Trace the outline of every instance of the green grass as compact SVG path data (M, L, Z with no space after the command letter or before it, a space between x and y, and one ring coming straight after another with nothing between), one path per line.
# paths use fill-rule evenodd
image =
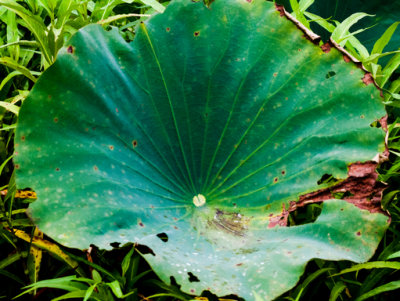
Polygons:
M33 199L16 190L12 163L13 139L19 108L40 74L54 62L58 51L75 31L89 23L99 23L106 27L114 25L128 42L134 39L134 27L142 19L163 8L153 0L133 1L102 0L98 1L56 0L47 1L33 0L18 1L0 0L0 187L1 193L0 204L0 300L8 300L19 295L18 300L67 300L73 298L88 300L176 300L189 300L195 297L180 292L179 287L174 281L169 285L163 284L140 255L149 251L143 246L131 245L117 246L111 251L100 250L94 247L87 251L82 251L59 246L49 238L40 234L24 212ZM349 32L351 25L366 15L353 15L340 24L331 20L325 20L307 12L308 5L313 1L291 1L295 16L308 27L311 21L317 23L323 27L370 71L383 91L388 113L388 144L390 152L389 159L378 168L380 180L387 184L382 201L382 207L390 213L392 222L373 258L367 264L357 264L345 261L333 262L315 259L309 263L297 286L277 300L397 300L396 294L400 288L400 188L400 69L400 53L396 51L384 52L385 48L396 30L398 22L389 27L383 35L377 37L372 52L368 53L354 33ZM301 221L314 219L320 209L316 204L302 212L302 216L292 217L291 224ZM218 299L208 292L203 292L202 296L212 300ZM379 63L382 57L390 58L384 66Z

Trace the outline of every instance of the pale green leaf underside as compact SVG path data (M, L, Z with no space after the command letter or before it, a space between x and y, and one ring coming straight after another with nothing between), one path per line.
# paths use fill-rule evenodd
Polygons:
M348 163L372 159L383 147L383 131L368 125L385 114L376 87L362 83L363 71L344 61L341 54L333 48L328 54L304 38L300 30L277 12L272 3L216 0L209 9L200 2L178 0L169 5L165 12L140 25L134 42L126 44L116 31L106 32L98 25L89 26L78 32L59 54L57 62L44 73L21 109L16 138L17 183L19 188L29 187L37 191L38 199L29 209L41 229L61 243L71 247L86 248L92 243L110 249L109 243L134 241L149 246L156 255L145 255L148 261L164 281L174 276L184 291L196 294L207 288L219 295L234 293L250 300L256 295L270 300L292 287L311 258L344 259L362 262L372 255L386 227L386 217L380 214L372 214L339 200L328 200L317 222L301 226L268 228L270 217L280 213L283 205L303 194L320 188L316 182L326 173L345 179ZM200 281L190 283L188 272L193 273ZM156 234L167 233L168 241L164 243ZM201 197L193 200L200 193L207 199L203 207Z

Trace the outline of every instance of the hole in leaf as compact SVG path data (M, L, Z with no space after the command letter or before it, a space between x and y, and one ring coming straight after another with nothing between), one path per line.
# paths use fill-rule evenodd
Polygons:
M200 282L200 281L197 276L193 275L193 273L189 272L188 273L189 279L188 277L189 282Z
M317 181L318 186L319 185L324 184L331 184L336 182L338 180L331 175L329 174L324 174L321 178L321 179Z
M164 233L161 233L157 234L157 238L158 236L163 242L167 242L168 240L168 238L167 234L163 232Z
M140 253L145 254L153 254L151 255L156 256L153 250L147 246L138 244L137 243L136 248Z
M351 192L347 191L336 191L338 192L333 192L331 193L333 198L338 199L343 199L349 197L354 196Z
M326 76L326 79L330 78L336 75L336 72L332 71L330 71L326 74L325 78Z
M170 285L175 287L180 288L181 286L177 283L176 279L172 276L170 276Z
M288 226L296 226L315 222L320 214L321 214L323 203L315 203L313 204L309 204L303 207L301 207L294 211L289 214L288 221Z
M110 247L111 246L114 248L119 248L120 244L119 242L114 242L110 243Z

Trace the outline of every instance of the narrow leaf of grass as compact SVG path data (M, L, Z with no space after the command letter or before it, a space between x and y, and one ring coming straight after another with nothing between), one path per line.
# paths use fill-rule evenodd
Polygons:
M306 10L307 9L313 4L315 0L300 0L299 4L299 8L302 13L304 13Z
M361 301L371 297L375 296L384 292L386 292L398 289L400 288L400 281L393 281L378 287L362 295L355 299L355 301Z
M6 159L0 166L0 175L2 174L3 170L6 165L13 157L13 155L12 155ZM2 217L1 214L0 217Z
M384 87L385 85L388 81L391 76L396 70L400 65L400 52L392 57L382 71L382 77L378 78L378 84L381 86L379 87Z
M89 299L93 293L93 292L97 285L97 283L96 283L92 285L87 289L83 299L83 301L85 301L89 300Z
M12 130L16 128L16 124L11 125L7 126L7 125L2 127L1 129L0 127L0 131L3 131Z
M6 258L0 261L0 269L3 269L17 261L23 257L24 254L26 257L27 253L26 252L20 253L18 253L7 256Z
M400 251L396 251L398 252L395 252L390 255L386 258L387 260L391 259L398 258L400 257Z
M20 40L15 42L4 44L5 45L0 45L0 49L5 48L6 48L17 45L23 46L38 47L39 47L39 44L35 41L24 40Z
M131 249L128 253L124 258L121 265L122 271L122 277L125 277L125 275L131 263L131 259L135 248L133 245Z
M304 281L299 287L300 291L298 292L295 300L297 301L301 299L300 298L303 292L310 283L318 277L323 274L327 272L335 270L335 268L325 268L318 270L307 277Z
M388 268L393 269L400 270L400 262L379 261L375 261L373 262L369 262L355 265L350 268L345 269L333 275L331 275L331 277L341 275L347 273L359 271L363 269L367 269L384 268Z
M119 282L116 280L110 283L106 283L107 285L108 286L109 286L116 297L122 299L120 298L125 298L130 295L131 295L136 292L134 291L130 292L126 294L123 294L123 293L120 286Z
M324 19L317 15L313 14L309 12L304 12L304 15L312 21L317 23L319 25L325 29L329 32L333 32L334 31L336 27L326 19Z
M337 299L343 291L344 290L345 290L347 286L346 285L344 282L340 281L341 282L337 282L331 290L330 297L329 296L329 301L336 301Z
M0 102L0 107L2 107L6 109L7 111L11 112L16 115L18 116L19 112L19 107L13 104L7 102L1 101Z
M49 51L48 47L47 38L47 29L41 19L34 15L29 11L22 6L15 2L10 0L0 0L0 5L1 5L16 13L24 22L24 26L30 30L35 37L40 46L43 55L49 66L52 62L52 58Z
M377 54L381 54L389 42L398 26L400 23L400 22L396 22L394 23L393 23L375 43L371 52L371 55ZM377 63L379 58L377 58L372 62Z
M165 11L165 7L157 1L155 0L141 0L139 1L151 7L158 12L163 13Z
M85 276L85 274L81 268L80 268L78 263L67 254L62 251L59 246L47 240L41 239L43 238L35 237L31 238L31 236L21 230L15 230L14 232L15 236L16 236L24 240L29 243L32 242L32 244L47 251L60 258L65 262L72 268L77 271L77 273L81 275L81 276Z
M103 25L105 25L121 19L132 17L149 17L152 15L146 14L139 14L131 13L129 14L121 14L113 16L111 16L103 20L98 21L97 23Z
M5 270L1 269L0 270L0 274L13 280L20 284L22 286L26 285L25 284L23 280L17 276Z
M354 13L338 25L332 33L332 34L331 38L342 46L344 46L343 39L348 33L350 27L356 23L361 19L368 16L370 17L374 16L364 13ZM341 43L338 41L342 41Z
M123 283L122 277L119 275L115 275L111 273L99 265L98 265L73 254L68 252L64 251L64 253L74 260L84 263L89 266L102 273L108 276L112 279L117 280L121 283Z
M52 299L52 301L67 300L69 300L79 298L84 298L87 292L86 290L76 290L63 295L56 298ZM99 299L93 298L97 300Z
M0 64L1 64L10 68L16 70L20 72L28 78L34 82L36 82L37 79L32 75L30 70L23 66L19 64L11 58L9 57L3 57L1 58L0 59Z

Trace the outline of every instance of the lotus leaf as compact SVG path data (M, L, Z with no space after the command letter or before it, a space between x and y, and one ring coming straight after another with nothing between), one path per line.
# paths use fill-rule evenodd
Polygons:
M260 299L271 300L295 285L309 260L313 258L362 262L371 257L387 225L387 217L332 197L324 203L322 213L314 223L288 227L276 225L285 211L303 195L330 186L317 183L325 173L346 180L349 166L355 162L368 162L384 149L384 131L369 124L386 115L376 86L363 83L364 72L354 64L345 61L341 52L333 48L325 52L268 1L216 0L208 7L201 2L174 0L166 10L138 26L135 40L128 45L115 30L106 31L99 25L88 26L79 31L60 52L56 62L40 78L22 107L15 140L15 162L18 187L35 189L38 199L30 207L30 213L40 229L63 245L83 249L92 244L109 249L112 242L135 242L149 247L154 252L143 256L166 283L172 275L186 293L198 294L207 289L218 295L236 294L248 300Z

